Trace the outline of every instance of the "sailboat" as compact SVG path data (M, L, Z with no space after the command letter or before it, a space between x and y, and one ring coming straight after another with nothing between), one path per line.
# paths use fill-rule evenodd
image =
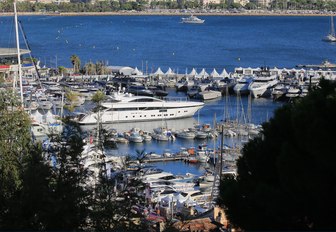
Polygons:
M323 41L330 42L336 42L336 36L334 27L333 16L330 16L330 31L328 35L323 38Z
M55 116L50 112L42 116L41 114L37 115L37 110L35 115L31 114L31 112L27 112L31 119L31 130L33 137L46 136L54 134L58 134L62 133L63 129L63 125L62 125L61 121L57 120ZM15 75L13 83L13 92L16 88L17 80L20 85L20 98L22 109L24 109L23 87L22 84L22 73L21 56L20 49L19 32L18 34L19 29L19 25L17 12L16 7L16 1L13 2L14 9L15 29L16 44L18 64L18 75L19 81Z

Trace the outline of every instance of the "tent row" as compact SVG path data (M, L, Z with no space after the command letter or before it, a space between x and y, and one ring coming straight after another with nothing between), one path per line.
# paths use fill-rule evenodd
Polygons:
M214 70L209 74L204 68L199 72L198 73L194 67L189 73L186 73L187 76L192 77L202 78L211 77L228 77L229 75L225 68L223 69L221 73L218 73L216 69L212 69ZM120 74L131 76L142 76L144 75L142 71L140 71L137 67L135 68L127 67L123 67L118 70ZM165 72L162 71L160 67L153 73L149 75L158 76L173 76L177 74L170 68Z
M208 77L228 77L229 75L225 68L223 71L219 74L216 69L213 69L213 70L209 75L204 68L198 73L195 68L193 68L190 73L186 73L186 75L193 77L197 77L201 78ZM170 67L167 72L164 73L161 69L160 66L152 75L158 76L162 76L165 75L167 76L172 75L176 75Z

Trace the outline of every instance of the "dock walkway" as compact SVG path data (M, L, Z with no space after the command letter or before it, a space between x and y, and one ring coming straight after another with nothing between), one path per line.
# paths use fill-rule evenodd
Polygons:
M178 161L185 160L190 156L184 155L179 155L179 156L163 157L152 157L146 158L142 161L146 163L153 162L159 162L174 161Z

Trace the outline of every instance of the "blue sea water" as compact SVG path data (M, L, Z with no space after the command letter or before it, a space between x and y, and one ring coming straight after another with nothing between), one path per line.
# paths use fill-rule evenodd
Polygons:
M182 24L179 16L73 16L69 17L57 16L24 16L19 18L26 34L33 56L39 58L43 64L49 67L56 67L61 65L71 67L70 56L74 54L78 55L83 63L89 62L103 61L111 65L117 65L137 67L145 72L153 72L160 66L164 72L170 67L176 72L181 73L190 72L193 67L199 72L203 67L210 73L214 67L219 73L224 68L229 71L233 71L234 67L248 67L271 66L291 68L298 64L317 64L326 59L335 63L336 44L323 42L322 38L329 32L329 17L299 17L295 16L285 17L245 16L200 16L206 22L200 25ZM236 117L236 98L232 95L226 107L224 98L206 103L203 109L194 118L164 122L170 127L178 129L190 127L197 122L204 123L212 123L215 113L218 120L223 119L224 107L228 108L232 118ZM210 147L219 146L219 141L178 140L173 143L160 143L153 141L149 143L139 144L119 145L119 149L111 151L111 154L133 154L138 150L144 149L149 152L163 153L167 148L174 153L182 147L196 146L200 143L208 142ZM254 99L252 103L252 117L254 123L262 123L272 116L275 109L282 105L269 99ZM0 47L15 47L14 26L12 17L0 17ZM184 172L199 173L202 168L198 166L186 165L182 162L157 164L163 168L178 173ZM125 131L133 127L150 130L155 126L160 126L163 122L155 122L148 124L142 123L119 124L110 126ZM243 97L239 104L239 112L247 113L247 98ZM169 95L178 96L185 95L171 91ZM21 48L25 46L21 37ZM225 143L235 143L233 140Z
M111 65L120 65L135 66L148 72L155 71L159 66L165 71L170 67L180 73L190 72L192 68L201 69L205 67L209 73L214 68L220 71L224 68L230 71L235 67L257 67L265 65L291 68L298 64L321 63L325 58L333 62L336 49L335 44L327 43L321 40L329 31L329 17L306 17L292 16L288 17L244 16L201 16L206 20L204 24L196 25L180 23L181 17L177 16L73 16L69 17L57 16L21 16L19 18L25 30L33 55L49 66L57 66L62 65L71 68L70 57L73 54L79 55L83 63L90 61L104 61ZM13 21L12 17L0 17L0 47L15 46L14 39Z

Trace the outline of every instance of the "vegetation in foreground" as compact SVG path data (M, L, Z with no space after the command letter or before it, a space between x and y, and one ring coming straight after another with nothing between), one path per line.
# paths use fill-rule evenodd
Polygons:
M238 161L238 175L236 179L228 178L223 181L221 187L221 195L219 202L224 208L231 223L238 227L247 230L335 230L336 226L335 216L336 212L336 202L335 198L336 190L336 171L335 167L336 159L336 148L335 137L336 125L334 121L336 114L336 83L329 82L322 80L319 87L313 90L307 97L288 105L282 107L276 111L273 119L263 125L263 137L256 138L243 147L243 155Z
M99 179L94 184L90 183L93 173L81 164L83 145L82 132L77 125L66 121L66 127L63 135L54 137L51 146L44 146L40 143L33 143L30 131L30 120L28 116L20 107L20 103L12 92L0 91L0 133L1 137L0 144L0 231L17 230L27 230L38 231L58 230L123 231L143 230L146 225L143 220L144 216L130 209L135 205L144 205L143 186L141 182L133 180L125 181L125 177L122 172L108 179L105 164L97 163L99 170ZM124 187L120 188L116 184L124 180ZM98 103L102 97L97 95ZM129 165L125 162L125 168Z

